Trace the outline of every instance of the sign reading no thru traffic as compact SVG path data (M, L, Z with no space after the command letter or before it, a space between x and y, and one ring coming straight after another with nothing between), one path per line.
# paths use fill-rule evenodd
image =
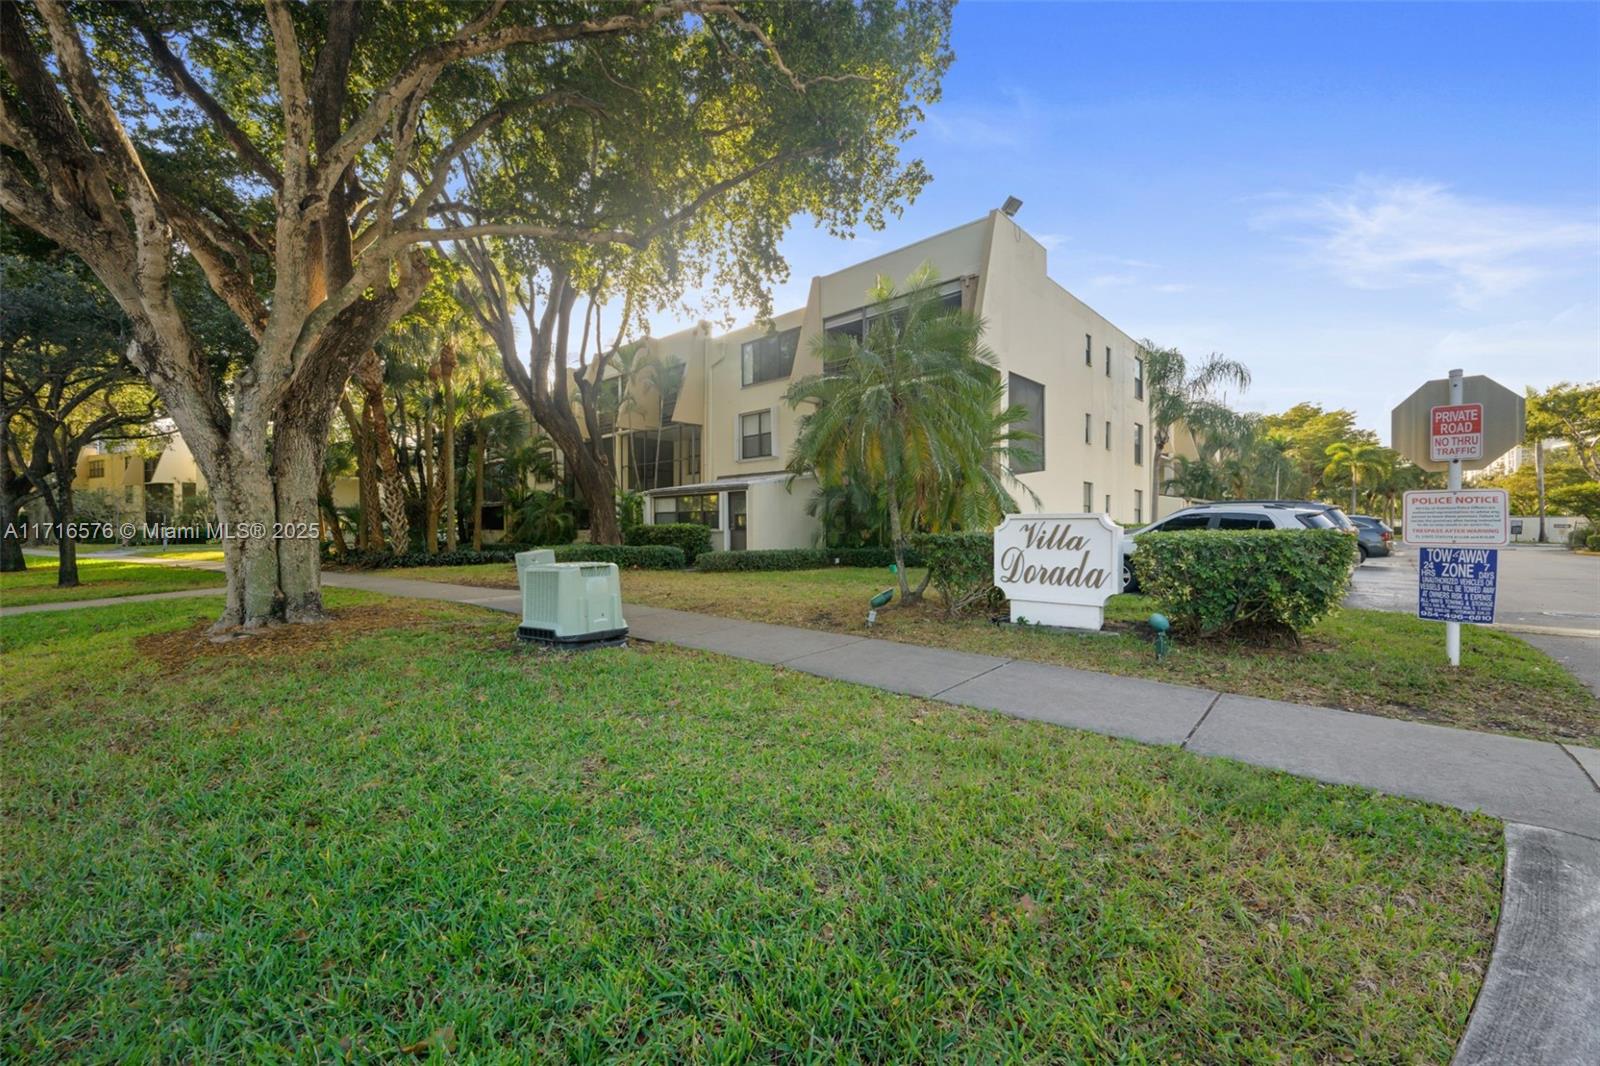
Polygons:
M1435 462L1445 462L1455 460L1480 460L1483 456L1483 406L1480 402L1430 407L1430 459Z

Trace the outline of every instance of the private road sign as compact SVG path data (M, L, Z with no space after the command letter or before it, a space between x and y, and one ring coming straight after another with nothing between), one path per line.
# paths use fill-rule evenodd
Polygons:
M1446 470L1452 460L1460 461L1462 470L1479 470L1523 442L1525 421L1525 402L1522 396L1483 375L1463 376L1461 397L1452 399L1448 378L1427 381L1391 411L1391 446L1424 470ZM1435 410L1460 411L1477 407L1477 447L1473 456L1435 456ZM1445 423L1453 425L1466 420L1446 418Z
M1478 403L1431 407L1431 428L1430 457L1431 461L1474 460L1483 459L1483 405Z

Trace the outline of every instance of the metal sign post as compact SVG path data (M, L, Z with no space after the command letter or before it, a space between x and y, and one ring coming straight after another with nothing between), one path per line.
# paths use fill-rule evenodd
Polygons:
M1446 648L1448 661L1452 667L1458 667L1460 663L1461 623L1457 621L1446 621ZM1463 403L1463 372L1460 368L1449 371L1449 401L1452 406L1457 406ZM1452 492L1461 490L1462 484L1461 459L1455 458L1449 460L1447 488Z
M1447 470L1448 491L1423 490L1404 493L1403 543L1418 550L1419 617L1446 621L1446 655L1452 668L1461 665L1461 623L1492 621L1498 570L1498 549L1509 543L1508 494L1503 489L1462 490L1463 469L1480 469L1521 442L1525 429L1524 399L1485 376L1465 377L1461 369L1453 369L1446 378L1427 381L1391 412L1391 445L1423 469Z

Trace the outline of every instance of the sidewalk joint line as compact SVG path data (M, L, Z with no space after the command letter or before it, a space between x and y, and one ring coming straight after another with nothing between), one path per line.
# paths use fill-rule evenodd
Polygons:
M1600 791L1600 783L1590 773L1588 769L1569 748L1565 743L1557 741L1557 745L1573 762L1578 768L1580 772L1594 787L1596 791Z
M1187 746L1194 737L1220 699L1223 694L1219 692L1214 694L1212 699L1205 710L1179 745L1180 749L1187 749Z
M776 661L770 665L784 666L802 659L808 658L814 655L823 654L857 643L869 638L850 636L841 643L817 650L807 652L785 659ZM732 654L725 652L721 654Z
M979 673L955 683L926 697L928 699L937 699L955 688L987 675L1007 665L1012 664L1015 660L1007 659L994 666Z

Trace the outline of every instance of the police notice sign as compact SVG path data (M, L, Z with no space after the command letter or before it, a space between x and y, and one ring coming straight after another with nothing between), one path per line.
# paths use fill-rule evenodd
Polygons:
M1427 548L1419 551L1419 585L1418 616L1423 619L1484 624L1493 624L1495 617L1498 551L1492 549L1446 548Z
M1416 490L1403 493L1403 542L1410 547L1500 547L1509 543L1509 493L1503 489L1469 489L1465 490Z
M1430 407L1430 459L1435 462L1459 460L1478 460L1483 458L1483 440L1484 416L1482 403L1465 403L1452 405Z

